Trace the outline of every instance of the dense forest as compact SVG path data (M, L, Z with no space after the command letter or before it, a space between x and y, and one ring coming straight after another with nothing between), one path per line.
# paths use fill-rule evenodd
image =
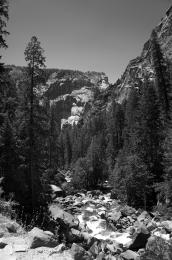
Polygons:
M171 108L172 104L171 96L172 86L169 61L164 56L154 30L151 37L151 57L154 65L155 77L152 81L146 73L142 81L132 86L128 98L120 103L117 98L117 87L120 79L114 85L110 85L105 91L100 91L98 87L94 89L94 100L90 109L83 114L77 125L65 125L60 131L56 116L56 104L51 105L47 96L40 98L39 89L46 81L50 73L45 67L46 61L44 51L37 37L33 36L27 46L24 53L27 67L23 68L18 85L14 76L11 72L11 67L1 63L0 68L0 176L3 177L2 185L4 192L2 196L5 200L13 199L29 210L48 203L50 199L48 188L49 183L60 185L61 172L69 172L72 180L63 187L64 191L69 194L84 189L89 190L99 188L107 181L113 192L113 196L137 208L151 208L159 202L170 209L172 202L172 120ZM8 18L8 5L6 0L0 0L0 48L7 48L6 38L9 34L6 29Z

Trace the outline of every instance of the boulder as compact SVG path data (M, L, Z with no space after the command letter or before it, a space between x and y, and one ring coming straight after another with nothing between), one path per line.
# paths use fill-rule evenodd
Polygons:
M82 236L88 247L89 248L93 245L96 240L97 242L97 238L96 238L92 236L87 232L82 232Z
M54 234L49 231L47 232L40 229L36 227L29 232L28 231L29 239L29 247L33 249L34 248L45 246L46 247L54 247L58 245L58 241L55 239Z
M130 233L118 233L117 235L116 233L116 238L114 239L115 243L116 243L123 247L127 247L128 249L129 245L131 245L132 241L132 239L130 235L128 234Z
M59 252L60 252L64 251L66 247L64 243L61 244L56 247L56 251Z
M136 234L135 232L133 240L129 247L129 249L136 251L140 249L140 248L144 248L145 247L149 237L150 237L150 234L146 227L144 225L140 225L137 229Z
M148 240L146 247L147 256L150 257L150 256L153 257L148 259L156 259L157 255L158 257L158 259L163 259L161 260L169 259L171 260L172 258L172 254L170 246L168 242L162 238L161 237L151 236Z
M53 204L49 206L49 210L53 219L62 222L71 228L75 228L78 227L79 223L78 219L74 218L74 216L70 214L67 212L66 212L55 204Z
M110 219L114 222L116 222L120 219L122 215L120 211L113 210L113 211L108 214Z
M73 243L70 252L71 250L71 254L74 260L92 260L92 258L85 249L78 245L74 243Z
M115 252L116 254L116 249L114 245L115 244L107 244L106 247L107 250L114 254Z
M5 242L3 237L1 238L0 239L0 249L3 249L8 243L6 240Z
M106 211L99 211L98 214L103 220L106 216Z
M121 259L128 260L137 260L139 256L139 254L133 251L129 250L128 250L124 252L119 255L123 258Z
M17 233L21 228L19 224L13 221L14 222L10 222L6 223L6 227L9 233Z
M137 219L139 222L143 222L144 224L148 224L152 219L148 212L147 211L143 211L137 218Z
M93 256L94 257L95 257L100 253L101 249L100 245L99 245L98 241L95 241L93 245L90 247L89 251Z
M105 260L105 254L102 252L100 252L96 259L97 260Z
M56 247L54 249L52 253L54 254L57 253L62 253L66 248L65 244L63 243L60 244Z
M136 213L136 210L134 208L127 206L126 206L122 208L121 211L121 212L124 217L131 216Z
M69 230L68 234L66 234L67 241L71 243L79 243L83 242L84 239L81 232L80 231L73 228L70 230Z
M148 223L146 227L147 227L148 231L150 232L157 228L157 226L156 222L152 220L152 221Z
M160 222L162 223L160 225L167 230L167 232L171 233L172 231L172 221L167 220L167 221Z

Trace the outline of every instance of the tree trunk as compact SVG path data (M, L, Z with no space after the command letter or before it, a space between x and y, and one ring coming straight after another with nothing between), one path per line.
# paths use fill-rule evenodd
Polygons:
M145 212L146 211L147 205L146 197L146 193L144 189L143 193L144 207Z
M33 161L33 148L34 144L33 129L33 105L34 95L33 91L34 87L34 68L32 68L31 71L31 78L30 95L30 114L29 131L29 144L30 148L29 161L29 171L31 183L31 190L32 204L32 208L34 208L35 204L35 200L34 183L34 178Z

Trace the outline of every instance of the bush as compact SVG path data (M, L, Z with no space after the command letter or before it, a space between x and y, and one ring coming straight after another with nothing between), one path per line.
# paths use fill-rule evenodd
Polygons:
M2 198L2 196L4 192L2 186L1 186L3 181L3 177L1 177L0 180L0 210L1 214L2 214L11 218L15 217L15 209L14 209L18 204L17 202L13 201L12 196L13 198L13 194L12 193L9 199L10 200L6 200Z
M141 256L140 260L165 260L172 259L172 242L168 242L164 240L160 237L154 237L151 242L152 243L148 242L148 247L145 253Z

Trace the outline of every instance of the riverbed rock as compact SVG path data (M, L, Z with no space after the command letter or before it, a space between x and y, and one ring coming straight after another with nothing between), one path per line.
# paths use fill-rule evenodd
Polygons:
M133 240L129 247L129 249L136 251L137 251L141 248L144 248L145 247L149 237L150 237L150 233L149 232L144 225L140 225L137 229L136 233L134 235Z
M97 255L96 260L105 260L105 255L106 257L105 253L101 252L100 252L98 256Z
M51 215L54 220L59 221L57 220L64 222L64 224L68 225L70 228L74 228L78 227L79 223L79 221L75 218L74 217L74 216L69 213L65 211L55 204L51 204L53 205L50 205L49 210Z
M29 248L35 248L44 246L49 247L54 247L58 245L58 241L57 240L54 236L54 234L49 231L47 232L40 229L36 227L34 227L29 233L28 231L29 239Z
M120 257L121 255L122 259L127 260L138 260L139 254L131 250L128 250L122 253L121 253Z
M152 219L150 215L147 211L143 211L137 218L137 221L144 223L146 226Z
M167 232L171 233L172 231L172 221L168 220L161 222L161 224L159 224L167 230Z
M78 245L74 243L73 243L70 252L71 250L71 255L72 255L74 260L92 260L92 258L85 249Z
M169 259L171 260L172 258L172 248L170 244L170 243L162 238L163 237L151 236L148 240L146 247L146 253L147 257L150 257L147 259L156 259L158 255L158 258L164 260ZM151 257L153 258L150 258Z
M148 226L146 226L149 232L150 232L157 228L157 223L153 220L152 220L146 225Z
M81 232L80 231L73 228L68 232L68 234L66 236L68 242L73 243L79 243L83 242L84 239Z
M126 206L122 208L121 211L121 212L124 217L131 216L134 214L136 214L136 210L134 208L127 206Z
M119 211L114 210L108 214L108 218L112 220L113 222L117 222L121 217L122 215L120 211Z

